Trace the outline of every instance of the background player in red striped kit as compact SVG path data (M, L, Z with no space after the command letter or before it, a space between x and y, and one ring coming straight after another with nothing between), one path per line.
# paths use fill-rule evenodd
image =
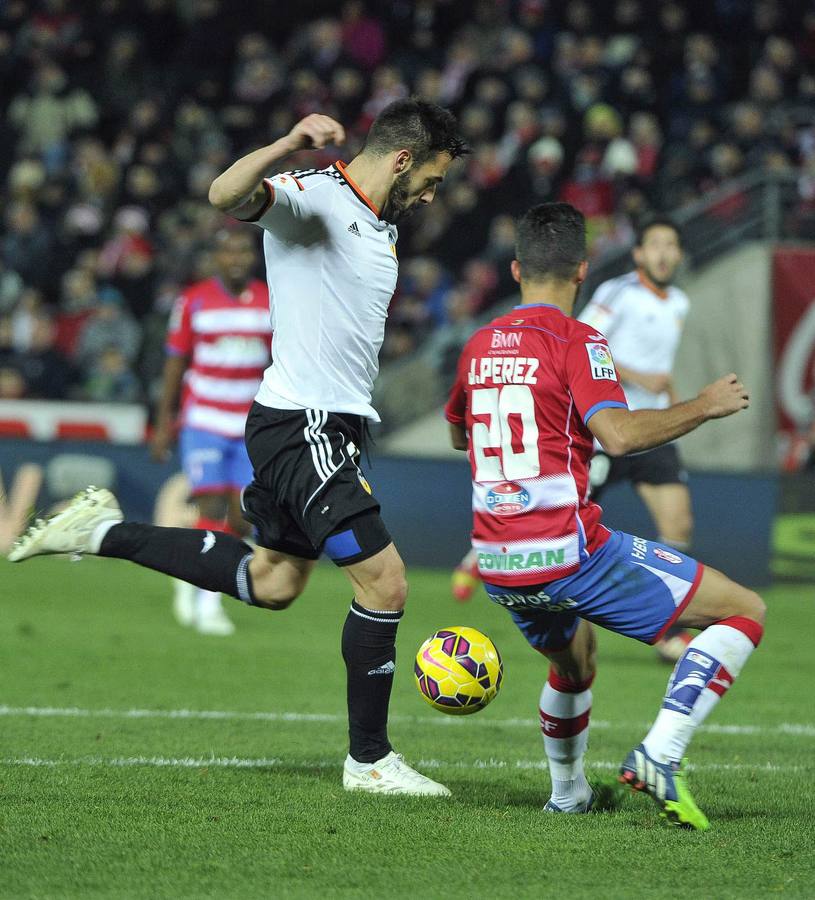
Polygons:
M653 645L674 623L700 630L675 666L655 725L623 761L619 779L651 795L670 822L703 830L710 825L688 791L680 763L694 731L736 677L762 635L765 607L759 596L671 547L606 528L601 522L601 508L589 500L589 464L595 437L611 457L648 449L679 437L709 420L733 414L748 406L748 395L736 375L727 375L705 388L697 397L662 410L629 410L605 336L571 317L576 294L587 272L585 226L582 214L566 203L536 205L520 220L512 275L521 286L522 304L475 333L465 346L446 411L454 447L468 451L473 474L474 544L480 574L490 598L506 607L532 646L550 659L550 673L540 700L541 725L552 778L552 795L545 808L553 812L588 812L595 797L583 773L595 664L593 623Z
M179 441L182 465L199 515L194 527L244 537L251 531L240 510L240 491L252 481L252 467L244 442L245 420L270 358L271 331L268 286L253 275L258 259L252 235L242 231L225 229L216 235L215 276L188 286L176 301L169 323L163 381L151 451L155 459L166 460L175 438L175 422L180 398L181 406ZM176 580L174 611L179 622L206 634L229 635L235 628L221 606L221 594Z

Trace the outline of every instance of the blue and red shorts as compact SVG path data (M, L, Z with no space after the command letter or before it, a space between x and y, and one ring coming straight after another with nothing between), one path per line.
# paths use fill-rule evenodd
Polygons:
M253 479L253 468L248 456L243 436L233 438L198 429L183 427L179 435L179 446L183 470L190 484L192 495L242 490Z
M699 562L669 546L614 530L610 538L587 559L576 573L540 585L511 587L484 583L489 598L506 607L530 644L542 653L565 649L570 644L581 618L620 634L651 644L659 640L679 616L695 594L702 577L703 567Z

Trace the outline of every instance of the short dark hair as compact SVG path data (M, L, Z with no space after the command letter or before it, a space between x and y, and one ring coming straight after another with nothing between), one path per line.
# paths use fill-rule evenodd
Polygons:
M411 151L415 164L420 165L438 153L446 152L454 159L470 152L459 132L456 118L449 110L418 98L410 98L393 102L383 109L370 127L363 150L374 155L380 155L405 148Z
M522 216L517 225L516 255L520 264L522 278L535 281L550 279L566 281L573 278L579 265L587 258L585 218L579 210L567 203L543 203L533 207Z
M678 241L681 247L682 241L682 234L680 229L676 222L668 216L659 214L646 217L637 224L635 239L635 246L640 247L643 243L647 232L654 227L666 227L671 229L676 233Z

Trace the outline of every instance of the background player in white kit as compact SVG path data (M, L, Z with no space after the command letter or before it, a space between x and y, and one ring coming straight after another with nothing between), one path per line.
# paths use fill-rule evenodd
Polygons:
M578 318L607 337L630 409L665 409L675 401L672 378L676 354L689 306L687 295L672 283L682 259L681 237L678 227L669 219L660 217L647 220L638 229L633 254L636 270L600 284ZM607 485L620 481L629 481L643 501L655 524L658 541L669 544L685 553L690 553L693 521L687 479L675 443L670 443L629 457L611 458L598 447L591 466L592 499L598 500ZM676 662L692 636L682 628L672 628L654 648L664 661Z
M466 152L453 115L435 104L409 99L386 106L372 125L361 153L349 163L265 177L284 157L303 148L343 144L344 128L330 117L312 114L297 124L287 136L238 160L211 184L210 201L224 212L262 227L274 331L274 355L247 421L246 440L255 478L243 494L245 514L258 530L256 551L232 535L122 522L122 514L111 492L89 488L55 519L35 523L10 551L9 559L16 562L40 553L75 552L123 558L267 609L285 609L302 591L321 551L346 570L355 592L343 631L342 650L346 666L350 745L343 772L344 788L387 794L448 795L450 790L413 770L392 748L387 735L388 708L395 666L395 637L407 594L404 566L379 515L379 506L357 464L368 420L379 421L370 399L387 313L397 279L396 220L432 199L452 160Z

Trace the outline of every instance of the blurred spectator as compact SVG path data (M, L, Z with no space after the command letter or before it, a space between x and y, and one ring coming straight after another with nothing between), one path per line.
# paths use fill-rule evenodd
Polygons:
M507 272L514 250L514 217L532 203L562 198L586 213L593 256L626 245L638 217L685 203L752 168L798 174L788 224L804 239L815 235L815 6L769 0L716 2L617 0L605 5L586 0L458 3L442 0L386 4L354 0L290 10L281 5L218 0L105 0L16 0L0 5L1 169L0 310L3 332L28 333L41 357L53 351L79 360L83 395L123 399L149 395L159 335L176 285L208 275L209 257L202 251L224 220L206 201L210 180L238 156L287 132L298 118L316 110L339 117L347 128L347 146L297 154L286 166L323 166L358 150L369 122L389 101L414 93L453 108L474 151L467 163L452 169L434 204L399 230L400 280L382 358L398 358L418 347L445 323L463 335L479 312L516 289ZM32 390L16 349L3 349L0 394L25 394ZM50 316L56 336L45 340ZM733 206L714 211L726 219ZM141 384L130 377L137 364Z
M140 389L138 380L131 367L131 361L118 347L108 346L101 353L87 368L87 374L82 386L82 398L94 401L131 403L139 399Z
M92 372L106 350L114 347L129 364L133 363L138 353L140 342L140 330L135 320L125 308L119 295L111 290L98 294L98 302L80 330L74 354L74 360L84 373Z
M39 307L37 297L34 304L29 303L14 316L0 318L0 373L5 372L5 388L0 388L0 397L10 398L23 397L34 399L60 399L68 395L74 379L74 373L70 364L55 348L55 327L52 319L45 310Z
M14 269L27 284L42 286L49 278L49 252L51 248L51 237L42 223L37 209L32 203L22 201L13 204L8 208L5 221L6 232L2 239L2 257L5 265Z
M9 120L20 133L20 149L25 152L40 154L48 169L54 170L64 163L69 151L66 139L78 129L92 127L96 122L98 117L96 105L91 96L83 89L70 86L66 73L56 64L48 62L43 64L33 76L30 89L14 97L8 109Z

